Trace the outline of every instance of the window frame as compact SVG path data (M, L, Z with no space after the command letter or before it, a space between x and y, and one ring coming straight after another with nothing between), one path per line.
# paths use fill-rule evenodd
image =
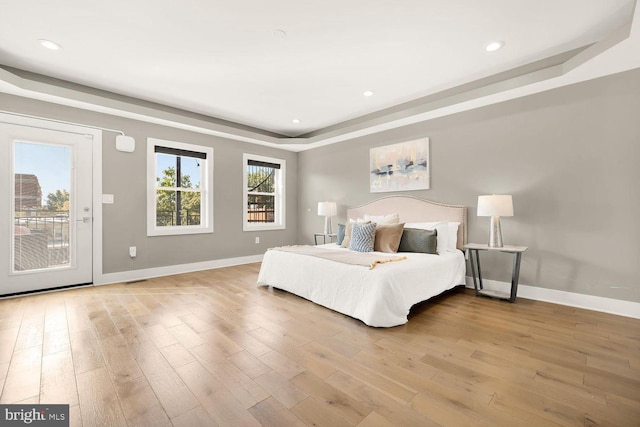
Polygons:
M214 233L213 199L213 180L214 152L213 148L204 146L154 138L147 138L147 236L157 236ZM157 189L156 185L157 167L156 147L163 147L171 149L189 151L206 155L201 164L200 185L201 208L199 225L161 226L157 226L157 216L156 205Z
M250 231L281 230L286 229L286 161L282 159L268 157L247 153L243 153L243 206L242 210L243 220L243 231ZM280 165L280 169L276 170L275 180L274 207L275 221L272 223L249 223L248 218L247 211L249 195L248 188L248 175L247 168L250 160L261 162L271 163Z

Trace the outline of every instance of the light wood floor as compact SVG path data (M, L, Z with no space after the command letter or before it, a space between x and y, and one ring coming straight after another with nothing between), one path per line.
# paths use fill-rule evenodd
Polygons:
M72 290L0 301L0 403L69 403L72 426L114 426L137 425L162 426L294 426L298 425L369 426L487 425L496 426L591 425L640 426L640 321L519 298L516 304L476 297L469 290L458 290L413 308L408 325L378 330L284 292L255 286L259 263L125 284Z

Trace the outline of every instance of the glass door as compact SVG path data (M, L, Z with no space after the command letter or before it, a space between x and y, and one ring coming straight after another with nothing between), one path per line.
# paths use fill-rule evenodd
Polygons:
M91 138L84 135L8 124L0 124L0 161L6 162L0 170L0 199L6 199L8 208L0 212L0 226L8 233L2 233L0 256L0 284L0 294L4 295L88 283L92 283L92 145Z

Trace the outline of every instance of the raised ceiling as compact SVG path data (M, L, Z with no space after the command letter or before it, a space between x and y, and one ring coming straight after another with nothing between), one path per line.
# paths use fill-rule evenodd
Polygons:
M401 2L361 0L337 1L262 0L113 1L61 0L49 3L38 0L3 0L0 16L0 64L5 66L0 91L44 99L48 89L41 84L45 76L128 97L123 103L141 100L203 115L225 132L237 130L238 138L275 143L290 140L297 143L316 142L367 127L378 127L404 116L431 111L425 105L442 108L437 100L468 93L460 102L501 91L477 92L524 74L539 73L527 83L546 79L539 71L566 63L578 55L577 66L629 36L635 8L635 0L464 0L405 0ZM46 38L63 46L58 51L45 50L37 40ZM497 39L506 42L503 48L494 52L485 51L486 44ZM76 101L99 105L99 99L76 96ZM96 92L109 108L127 110L107 103L112 97ZM606 45L587 56L582 49L600 44ZM48 95L73 100L69 92ZM362 96L367 89L374 92L374 96ZM40 76L21 74L20 69Z

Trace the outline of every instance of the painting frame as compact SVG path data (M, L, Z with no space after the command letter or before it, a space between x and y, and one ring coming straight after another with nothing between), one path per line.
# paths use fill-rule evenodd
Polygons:
M430 189L431 164L430 159L430 144L429 137L384 146L371 148L370 153L369 171L370 181L370 193L423 190Z

